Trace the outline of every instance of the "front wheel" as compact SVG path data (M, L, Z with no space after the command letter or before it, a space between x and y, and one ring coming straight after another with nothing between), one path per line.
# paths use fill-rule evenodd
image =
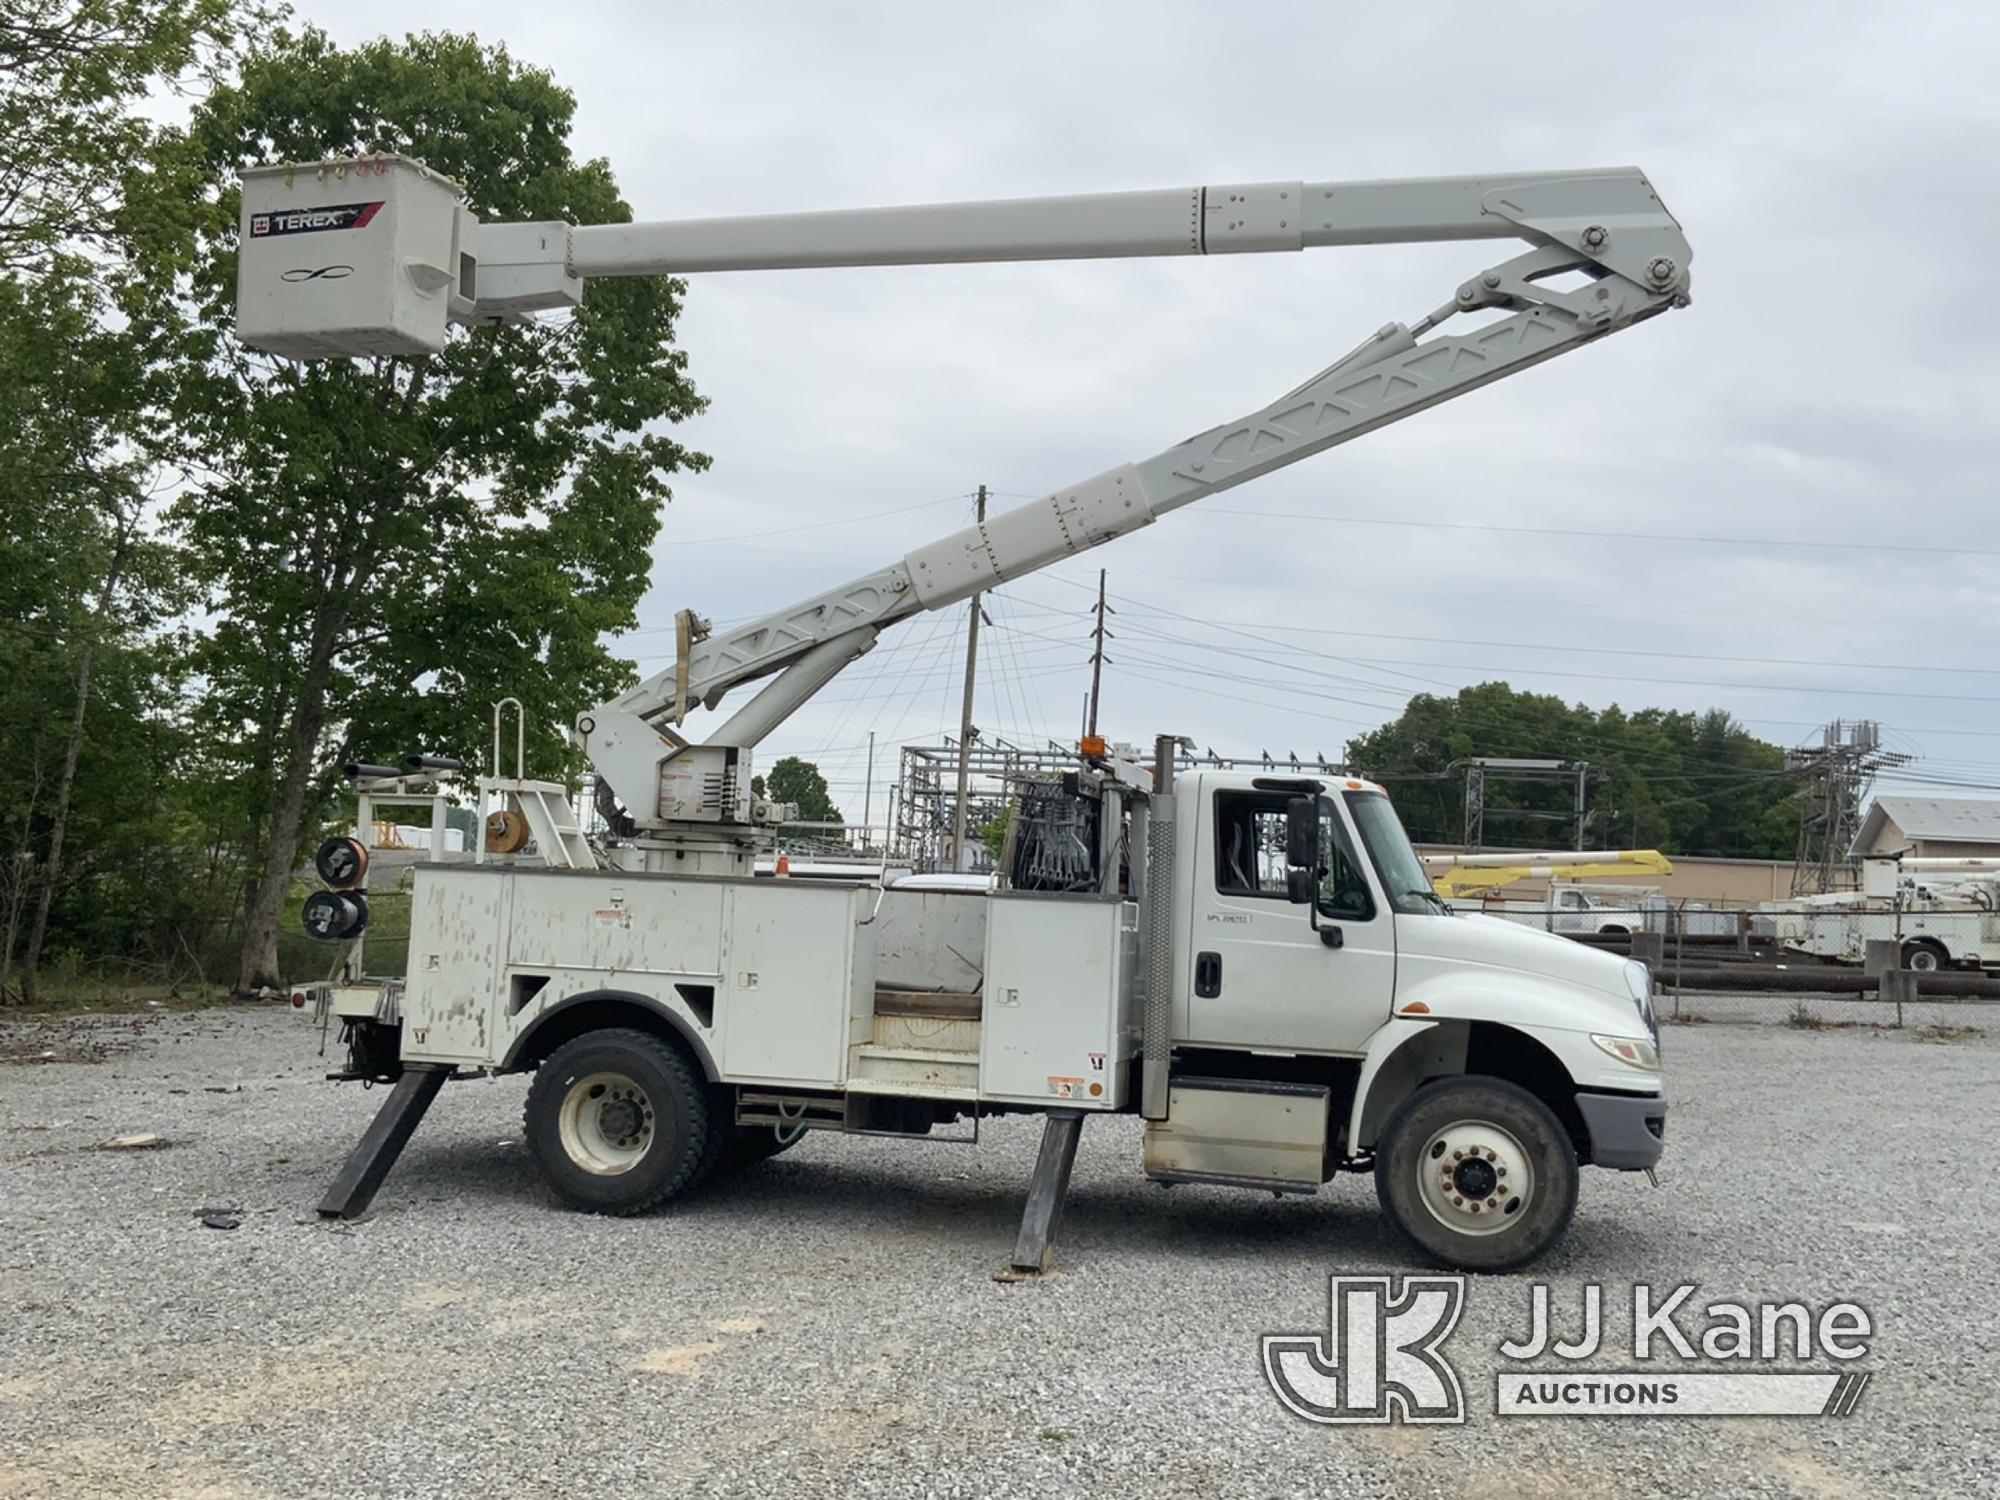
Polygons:
M537 1070L523 1114L526 1139L549 1185L571 1206L598 1213L629 1215L647 1212L690 1188L709 1161L710 1114L707 1087L682 1050L655 1036L629 1029L611 1029L583 1034L559 1047Z
M1454 1269L1500 1272L1520 1266L1542 1255L1561 1237L1574 1213L1580 1169L1568 1132L1545 1104L1521 1087L1497 1078L1476 1076L1431 1082L1406 1101L1385 1128L1376 1150L1376 1185L1381 1206L1413 1246L1428 1259Z

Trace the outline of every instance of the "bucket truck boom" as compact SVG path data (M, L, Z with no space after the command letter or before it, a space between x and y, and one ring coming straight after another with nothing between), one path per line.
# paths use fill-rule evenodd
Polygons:
M670 851L676 868L744 871L769 809L750 796L747 752L899 620L947 606L1143 527L1183 507L1688 302L1691 248L1647 178L1636 168L1359 182L1263 182L1167 190L670 222L592 225L478 223L454 185L404 157L256 169L245 174L238 324L246 343L299 357L422 352L442 347L447 322L486 323L577 304L592 277L855 266L1273 252L1351 245L1512 238L1527 247L1476 272L1412 323L1392 322L1279 398L1133 463L1125 463L912 551L861 577L748 623L717 631L690 610L679 613L676 663L576 721L583 747L628 816L638 846ZM334 279L300 274L294 235L326 230L374 236L368 245L343 248L357 274ZM695 706L715 710L732 688L773 678L698 745L677 731ZM1504 315L1462 332L1446 331L1454 317L1491 310Z

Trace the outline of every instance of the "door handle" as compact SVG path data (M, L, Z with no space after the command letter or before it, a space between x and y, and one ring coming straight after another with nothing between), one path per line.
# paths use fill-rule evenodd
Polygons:
M1197 953L1195 965L1194 991L1198 998L1214 998L1219 997L1221 987L1222 959L1218 952L1207 951Z

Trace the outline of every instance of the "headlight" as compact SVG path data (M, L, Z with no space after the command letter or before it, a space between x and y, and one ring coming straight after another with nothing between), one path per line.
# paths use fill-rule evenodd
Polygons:
M1652 1042L1638 1039L1593 1034L1591 1040L1601 1050L1622 1063L1649 1071L1659 1071L1658 1050Z

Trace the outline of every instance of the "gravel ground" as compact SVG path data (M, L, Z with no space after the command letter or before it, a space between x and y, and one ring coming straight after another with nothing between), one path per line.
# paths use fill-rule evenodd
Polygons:
M989 1279L1010 1246L1037 1136L1033 1120L992 1121L977 1148L818 1137L721 1189L650 1220L600 1220L561 1211L533 1179L517 1131L523 1079L450 1085L365 1222L322 1226L310 1208L383 1094L324 1084L305 1025L287 1013L214 1012L0 1031L0 1496L988 1494L1634 1496L2000 1495L2000 1339L1984 1152L2000 1116L1993 1041L1717 1024L1670 1031L1671 1146L1660 1191L1638 1176L1590 1172L1570 1238L1532 1277L1476 1278L1448 1350L1464 1374L1472 1415L1466 1428L1316 1428L1282 1411L1259 1373L1260 1333L1325 1331L1327 1272L1408 1272L1363 1180L1344 1179L1310 1201L1144 1184L1131 1121L1095 1121L1085 1131L1056 1279L1018 1286ZM1629 1285L1700 1282L1703 1298L1859 1299L1876 1317L1872 1386L1853 1419L1501 1420L1491 1413L1497 1342L1525 1329L1529 1280L1545 1279L1572 1324L1582 1282L1606 1284L1608 1344L1628 1343ZM94 1144L140 1130L166 1138L161 1149L111 1152ZM204 1228L200 1211L237 1213L236 1231Z

